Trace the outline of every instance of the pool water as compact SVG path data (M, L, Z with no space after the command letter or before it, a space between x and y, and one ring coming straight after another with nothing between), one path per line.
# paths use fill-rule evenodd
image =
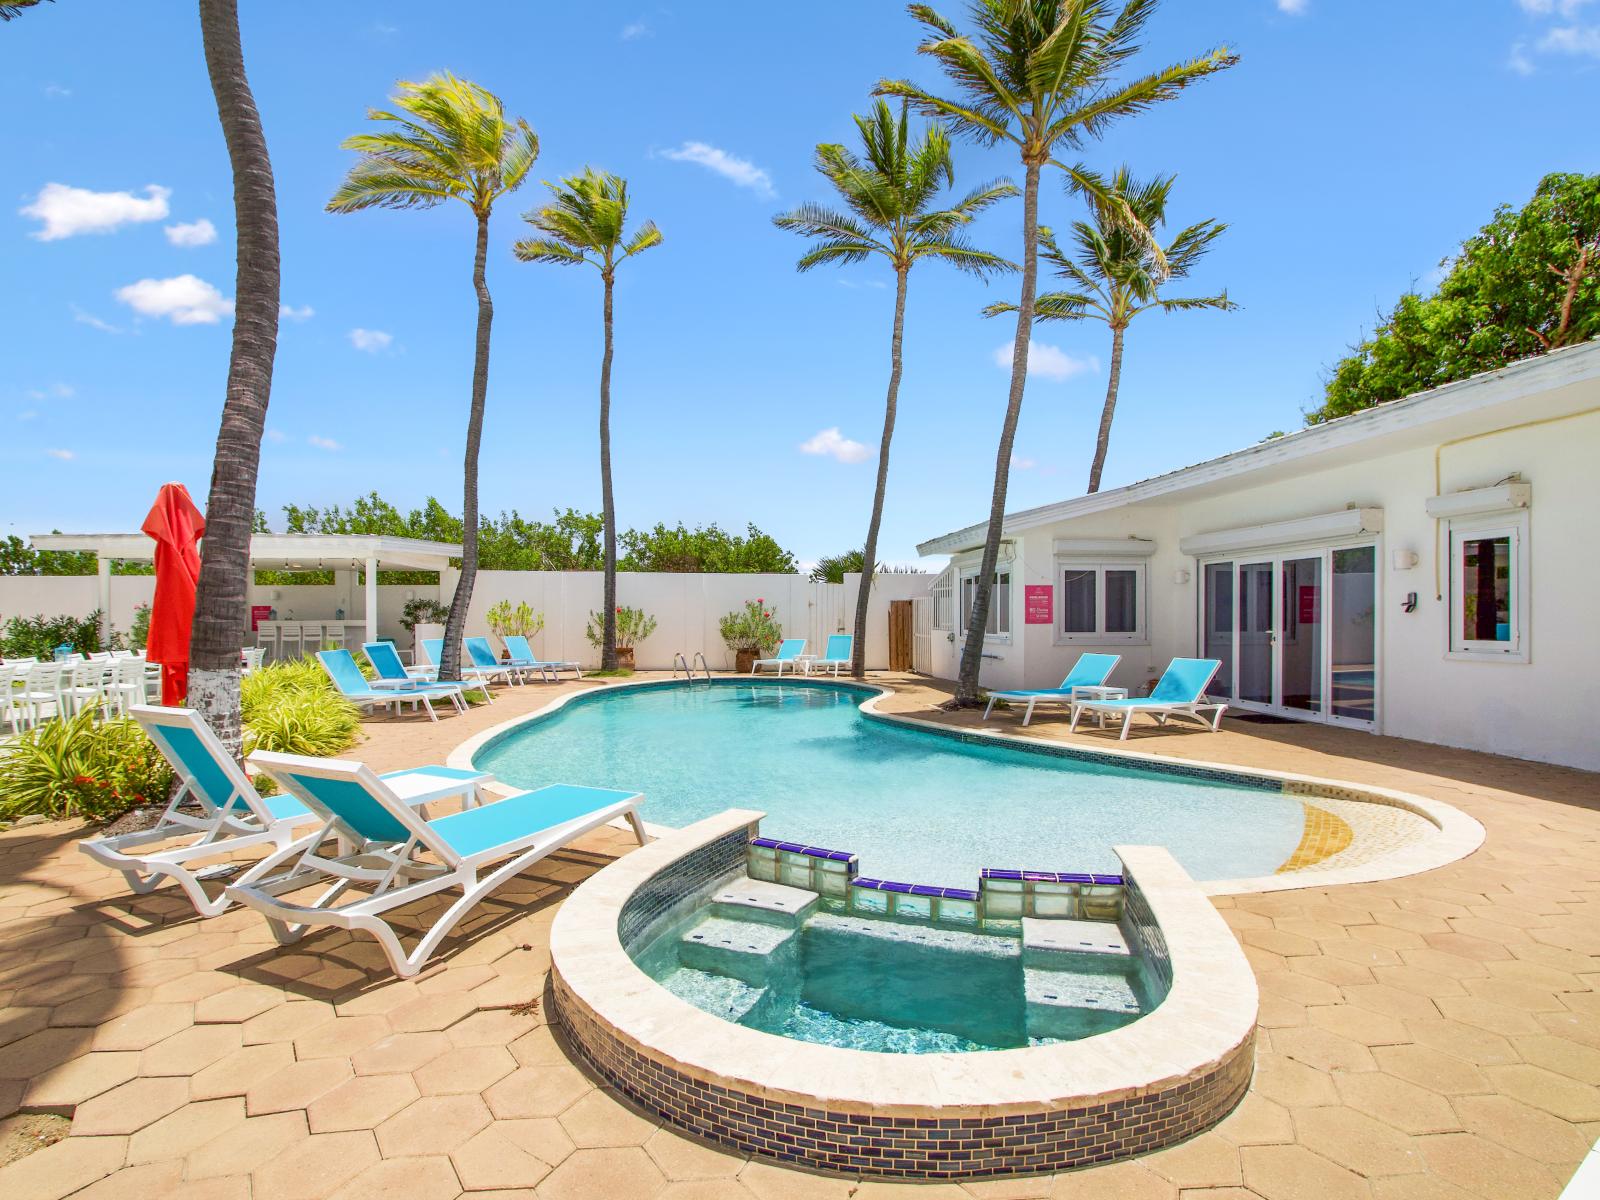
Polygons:
M860 1050L907 1054L985 1051L1074 1040L1127 1024L1158 1002L1140 960L1133 956L1025 954L1017 937L941 929L843 913L817 912L798 926L727 917L715 904L672 923L635 957L641 968L681 999L725 1020L789 1038Z
M857 853L863 876L973 889L983 867L1114 873L1121 869L1114 844L1152 844L1166 846L1195 879L1207 880L1271 874L1294 852L1304 829L1302 802L1277 790L962 741L869 719L856 710L868 692L828 685L776 682L620 689L594 693L491 743L475 756L476 765L524 789L559 782L641 791L645 820L676 828L735 806L764 811L763 835Z

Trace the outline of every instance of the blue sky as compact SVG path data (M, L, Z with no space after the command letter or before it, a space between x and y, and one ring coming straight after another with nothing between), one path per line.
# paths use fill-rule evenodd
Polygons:
M598 507L596 417L601 294L595 272L517 264L509 250L548 180L590 164L627 176L637 218L655 218L666 241L619 273L613 443L620 523L753 521L807 560L861 543L873 479L881 414L893 293L881 266L794 272L801 241L769 224L775 211L828 194L810 165L815 142L845 140L880 75L933 79L901 4L836 0L806 7L720 3L475 4L469 21L436 4L243 5L245 52L274 163L280 208L285 306L258 503L278 522L282 503L341 503L374 488L403 506L434 492L457 510L472 344L471 217L465 208L333 216L322 209L351 159L338 145L401 80L448 68L496 91L542 138L533 179L493 218L490 279L497 310L481 483L484 506L538 516L557 506ZM1600 0L1170 0L1151 25L1147 66L1230 44L1243 63L1087 149L1090 164L1180 175L1169 210L1177 223L1215 216L1232 225L1192 284L1231 292L1239 312L1143 316L1131 330L1106 486L1125 483L1295 428L1340 351L1503 202L1522 203L1544 172L1600 170ZM135 529L159 483L176 478L204 497L226 370L233 275L230 174L206 78L193 5L74 0L39 8L0 29L1 284L9 301L0 336L0 533ZM985 513L1008 376L996 360L1011 331L977 310L1015 291L925 264L911 274L902 395L881 553L910 560L916 543ZM1014 509L1081 492L1104 388L1105 328L1086 324L1042 328L1043 359L1028 385L1010 494ZM1009 153L958 147L957 186L1021 172ZM977 243L1016 257L1021 205L1009 202L974 227ZM1047 177L1041 219L1065 225L1080 209Z

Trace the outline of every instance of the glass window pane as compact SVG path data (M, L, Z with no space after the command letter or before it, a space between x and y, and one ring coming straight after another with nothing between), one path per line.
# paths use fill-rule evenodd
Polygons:
M1318 558L1285 559L1282 564L1282 628L1278 646L1281 663L1281 703L1284 707L1315 712L1322 712L1322 651L1323 629L1322 560Z
M1332 715L1370 722L1375 719L1375 572L1376 556L1374 546L1334 550L1332 557Z
M1010 577L1009 572L995 574L995 579L987 628L987 633L1009 633L1010 606Z
M1233 562L1207 564L1205 568L1205 656L1222 662L1213 686L1217 695L1232 696L1234 599L1233 590L1234 579Z
M1068 634L1097 633L1096 608L1096 572L1092 569L1065 569L1063 577L1063 632Z
M1511 641L1510 586L1510 536L1464 539L1460 544L1462 559L1462 636L1465 640L1504 642Z
M1105 602L1106 614L1105 633L1137 633L1138 625L1137 569L1106 569L1105 574Z

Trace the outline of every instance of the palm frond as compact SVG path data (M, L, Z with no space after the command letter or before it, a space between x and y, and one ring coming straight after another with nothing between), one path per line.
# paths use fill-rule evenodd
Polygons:
M994 253L977 249L961 238L948 237L918 240L910 249L913 259L927 258L940 261L968 274L983 277L1017 271L1018 265Z
M555 239L524 238L514 243L513 254L519 261L552 265L577 265L593 262L582 251Z
M808 250L797 261L797 270L804 272L820 265L829 264L849 265L866 261L875 253L885 252L881 247L851 239L834 239L819 243Z

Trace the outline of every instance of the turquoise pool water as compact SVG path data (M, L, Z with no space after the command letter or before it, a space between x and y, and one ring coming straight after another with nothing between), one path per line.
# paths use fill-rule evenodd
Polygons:
M1301 801L1274 790L970 743L870 720L856 710L865 693L852 689L786 682L623 689L597 693L491 743L476 755L475 764L520 788L559 782L638 790L645 819L675 828L734 806L764 810L763 835L858 853L862 875L972 889L982 867L1108 872L1120 869L1113 844L1164 844L1197 880L1270 874L1294 852L1304 827Z

